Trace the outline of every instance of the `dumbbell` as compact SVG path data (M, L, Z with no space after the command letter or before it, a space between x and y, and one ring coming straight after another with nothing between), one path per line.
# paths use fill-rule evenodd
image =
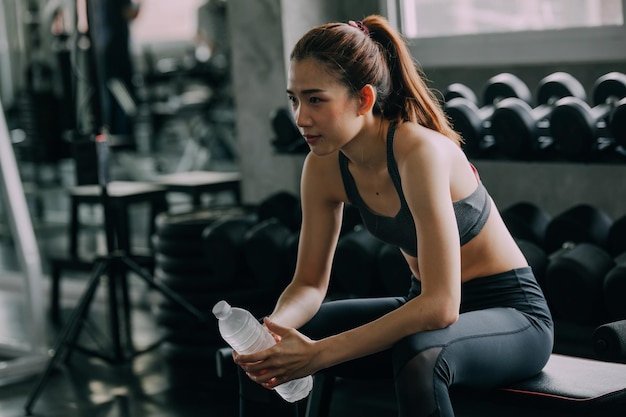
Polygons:
M564 244L569 242L578 243L584 242L593 244L608 251L608 238L610 230L613 225L613 219L603 210L588 204L579 204L566 210L554 217L552 219L546 228L544 248L547 253L553 253L560 249Z
M622 149L622 153L626 154L626 98L623 98L617 103L612 116L610 123L610 130L613 137L617 145Z
M543 289L545 285L545 274L549 261L549 256L543 248L535 243L524 239L514 239L522 252L531 268L536 279L541 288Z
M385 295L392 296L407 296L411 283L411 272L406 260L397 246L384 243L377 256L378 274L381 281L381 285L385 291Z
M609 230L608 237L607 247L610 253L614 256L618 256L621 254L626 253L626 214L613 222Z
M531 242L540 247L544 246L545 235L548 224L552 221L552 217L547 211L532 203L527 201L524 201L513 204L502 211L501 216L503 220L513 237L517 239L523 240Z
M542 154L546 154L554 142L549 135L549 120L554 104L557 100L567 96L573 96L585 100L587 95L581 83L570 74L563 72L556 72L543 78L539 83L537 93L537 107L532 108L528 102L514 97L504 99L498 102L491 118L491 132L494 138L496 147L507 157L511 159L524 159L535 158Z
M369 296L382 293L380 286L380 280L378 276L377 257L383 245L382 241L373 236L365 227L357 227L339 238L333 261L331 287L329 291L349 296Z
M607 274L604 280L603 287L603 293L609 320L626 320L626 303L624 299L626 292L626 261L622 260L621 263L617 263ZM619 257L616 259L623 258L624 257Z
M597 325L606 321L608 316L603 290L605 278L610 271L616 266L614 259L603 248L591 243L584 242L579 244L569 243L564 244L562 248L551 255L544 277L544 292L549 305L555 317L581 325Z
M228 282L235 287L245 283L245 278L251 275L246 262L241 262L244 256L244 245L246 234L257 222L257 218L253 215L229 218L220 220L204 228L202 235L202 243L201 248L205 259L210 269L220 282Z
M455 98L459 98L459 97L467 99L474 103L478 103L478 99L475 93L471 88L464 84L460 83L453 83L448 85L444 93L444 104Z
M518 77L509 73L501 73L490 78L487 82L483 94L483 107L479 108L474 94L454 85L447 88L455 91L450 94L450 99L445 104L444 109L451 121L454 129L460 134L464 141L463 148L469 157L477 157L484 156L492 148L494 143L490 131L490 121L497 103L501 100L514 97L527 103L531 103L532 95L527 85Z
M359 209L355 206L351 204L345 204L343 208L342 224L341 226L340 235L343 235L351 231L355 228L363 225L363 221Z
M593 108L584 100L579 97L564 97L556 102L550 118L550 133L553 138L556 152L570 160L588 160L604 151L609 151L614 148L615 142L609 129L613 117L613 113L619 101L626 97L626 74L618 72L610 72L597 79L593 88Z
M243 250L243 261L247 263L247 268L253 281L253 285L274 290L282 290L290 278L288 275L289 267L286 257L289 239L293 233L287 226L274 217L270 217L257 223L247 230L244 237Z
M595 329L592 335L592 340L595 353L599 359L607 361L624 363L626 360L626 320L619 320L601 325Z
M301 226L301 212L300 199L293 193L286 191L279 191L270 195L261 201L257 207L257 215L260 222L271 218L275 218L283 224L293 231L299 230Z

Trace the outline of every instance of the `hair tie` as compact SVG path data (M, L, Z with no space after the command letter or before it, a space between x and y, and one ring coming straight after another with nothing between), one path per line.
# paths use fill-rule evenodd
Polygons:
M356 28L360 30L367 36L371 35L369 29L365 26L363 22L359 20L357 21L356 21L351 20L347 23L351 26Z

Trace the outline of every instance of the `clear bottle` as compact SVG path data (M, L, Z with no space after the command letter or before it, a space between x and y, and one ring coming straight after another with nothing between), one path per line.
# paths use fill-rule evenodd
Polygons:
M243 354L255 353L273 346L276 342L272 336L262 324L248 311L244 309L236 307L231 307L226 301L222 300L213 307L212 311L218 320L219 331L223 339L237 352ZM302 378L290 381L277 386L274 389L282 398L289 402L295 402L304 398L308 395L312 388L313 382L312 375Z

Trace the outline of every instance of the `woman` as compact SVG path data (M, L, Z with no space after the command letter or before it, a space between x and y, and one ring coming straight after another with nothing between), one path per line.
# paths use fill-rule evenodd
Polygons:
M460 148L461 142L419 74L402 37L380 16L368 16L363 22L334 23L314 28L299 41L292 52L287 91L296 122L310 148L302 173L301 190L303 217L297 264L292 282L285 289L265 324L280 342L271 349L252 355L233 354L236 363L249 375L241 379L242 416L253 406L257 414L263 398L254 387L272 388L286 381L323 371L343 375L377 376L389 369L393 373L400 416L454 416L447 389L454 383L486 388L532 376L543 368L552 350L553 338L552 320L545 299L526 260L509 233L476 172ZM398 245L414 275L408 296L324 302L340 228L343 205L349 203L357 206L369 231L384 241Z

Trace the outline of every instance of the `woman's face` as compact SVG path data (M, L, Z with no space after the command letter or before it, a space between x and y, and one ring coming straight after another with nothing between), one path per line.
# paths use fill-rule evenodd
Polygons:
M287 92L290 100L295 121L311 150L318 155L323 155L331 153L339 149L349 142L359 132L361 125L359 121L359 97L350 97L348 89L337 80L336 76L326 69L323 63L311 58L291 62L288 78Z

